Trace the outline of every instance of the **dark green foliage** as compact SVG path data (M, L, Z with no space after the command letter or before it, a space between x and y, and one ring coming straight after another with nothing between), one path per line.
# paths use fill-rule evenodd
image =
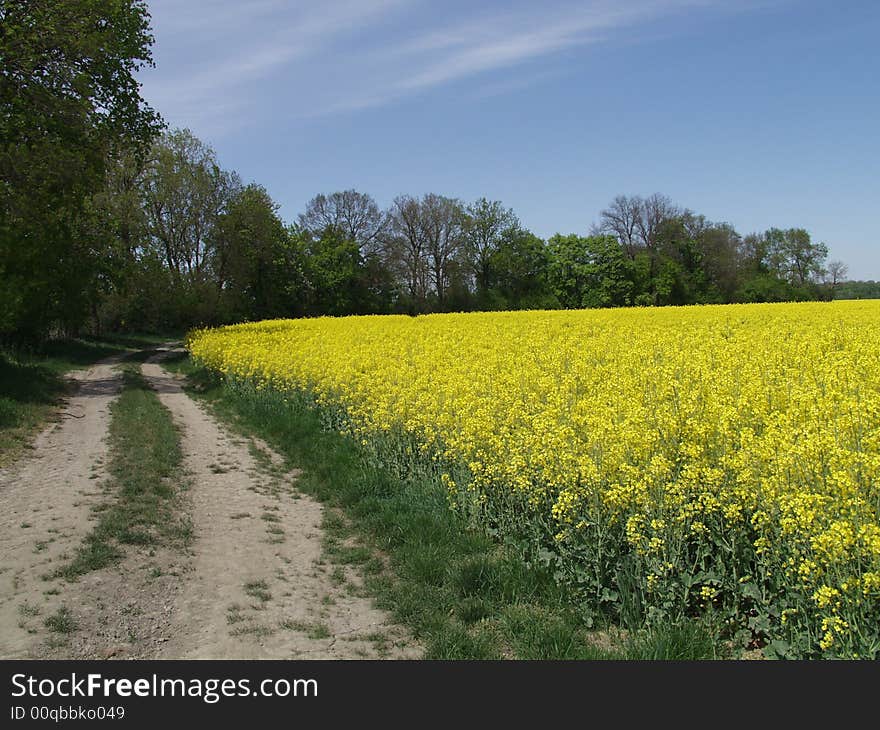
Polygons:
M102 291L113 244L100 201L111 161L125 154L142 152L157 128L157 118L140 97L135 71L151 63L147 4L134 0L45 0L24 3L3 0L0 4L0 243L0 336L22 340L43 338L53 326L72 333L82 323Z
M554 293L564 308L586 308L624 306L632 304L634 288L634 268L615 238L609 235L581 237L574 234L566 236L557 234L548 241L549 264L548 277Z
M834 299L880 299L880 282L870 281L848 281L840 284L835 292Z
M245 319L264 319L282 316L290 312L290 304L297 301L297 278L290 275L298 269L297 253L281 220L277 215L277 206L264 188L252 183L234 195L217 221L212 268L215 272L220 293L219 307L222 319L237 321Z
M503 231L498 246L489 257L489 287L483 294L484 301L477 301L478 308L491 310L546 309L558 308L560 304L549 281L550 253L543 240L526 230L516 226Z
M843 289L840 264L831 278L823 268L828 247L811 243L805 230L773 230L743 239L729 224L708 222L704 217L676 207L663 197L620 199L614 203L636 216L627 239L616 226L600 227L590 236L556 234L546 242L520 226L513 212L483 198L470 206L442 196L400 196L383 215L369 196L351 190L314 198L297 225L285 227L275 213L277 206L260 186L236 187L234 173L212 172L213 154L185 132L174 132L158 144L177 163L168 170L193 166L197 172L176 182L177 175L154 168L147 197L163 190L175 200L204 198L205 194L190 189L197 178L216 188L211 201L227 196L225 204L195 228L206 231L202 264L197 267L190 253L176 260L167 256L168 245L154 232L166 229L158 220L132 267L129 300L107 304L108 326L162 329L281 317L486 310L581 308L701 304L747 301L783 301L834 298Z
M364 258L357 243L343 236L341 229L329 227L315 234L305 231L297 232L295 240L306 283L301 294L300 307L306 315L332 315L383 313L389 311L388 296L393 288L393 283L374 254Z

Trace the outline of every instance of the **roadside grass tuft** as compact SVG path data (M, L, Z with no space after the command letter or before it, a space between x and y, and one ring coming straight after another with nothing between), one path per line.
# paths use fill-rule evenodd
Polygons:
M322 622L310 622L287 619L281 622L280 627L285 630L294 631L306 634L308 638L315 640L330 638L332 635L330 628Z
M77 630L78 625L71 611L65 606L61 606L55 613L46 617L44 621L44 626L51 631L60 634L71 634Z
M719 645L711 628L707 623L697 621L679 622L641 631L631 636L626 642L626 652L629 658L641 660L662 660L677 661L730 658L729 651Z
M264 580L259 580L257 581L250 581L244 585L244 590L247 595L258 600L262 603L268 602L272 598L272 594L268 589L268 583Z

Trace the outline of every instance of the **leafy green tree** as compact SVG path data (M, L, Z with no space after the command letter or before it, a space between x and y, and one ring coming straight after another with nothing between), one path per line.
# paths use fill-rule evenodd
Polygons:
M218 222L230 202L241 193L242 184L237 174L222 170L217 161L215 151L193 135L189 129L178 129L166 133L154 146L143 176L141 186L151 244L163 257L168 268L183 285L204 282L210 278L209 266L214 257L213 247Z
M506 233L519 226L519 222L511 209L505 209L500 201L489 201L484 197L466 207L464 223L465 249L468 262L473 274L478 298L490 288L491 267L490 263L493 255L498 249L502 242Z
M97 270L89 296L93 320L92 329L99 334L104 327L119 328L120 322L125 321L130 307L125 303L143 289L142 268L137 264L140 253L147 242L147 229L145 212L141 204L139 178L143 171L144 159L132 153L119 156L108 165L104 189L92 198L95 219L100 225L100 235L105 244L105 254ZM157 329L152 325L146 329Z
M655 297L655 303L662 305L679 305L695 303L704 303L715 300L704 269L705 257L702 238L708 228L704 218L686 212L678 216L667 219L658 227L656 261L651 287Z
M800 227L784 230L772 228L764 234L768 245L770 265L775 273L795 287L805 289L817 283L825 272L824 265L829 253L827 245L823 243L813 243L808 232Z
M808 232L800 228L784 229L772 228L762 234L751 234L743 239L741 250L741 270L740 283L735 298L740 301L788 301L817 299L823 296L823 282L826 273L825 264L828 254L828 247L823 243L813 243Z
M558 234L548 240L549 261L548 278L555 294L565 308L579 308L623 306L632 303L633 286L631 265L624 250L615 237L608 235L598 235L583 237L573 234L565 236Z
M871 280L869 281L844 281L839 284L834 293L835 299L880 299L880 282Z
M288 232L277 213L278 206L261 185L250 184L234 194L219 217L213 234L211 267L222 301L223 319L236 320L273 318L289 314L292 308L290 282L302 279L296 258L290 256Z
M548 277L550 258L546 243L533 233L518 226L513 226L503 232L497 247L490 256L488 264L489 273L487 295L481 305L484 309L506 310L559 308L559 302L553 293Z
M216 269L219 256L215 247L223 241L218 234L219 222L233 200L242 193L243 186L237 173L226 171L219 166L214 150L197 138L187 129L168 131L154 144L139 183L146 222L147 241L139 255L149 252L160 257L170 273L172 285L167 295L174 300L181 313L179 319L184 320L189 316L192 324L204 325L225 321L229 315L222 310L223 303Z
M379 313L390 310L388 299L393 291L393 285L389 274L377 268L376 256L361 257L359 244L346 238L336 227L329 227L317 238L309 232L300 230L298 234L298 243L307 283L306 314L341 316L341 315Z
M735 295L735 301L742 302L781 302L798 300L803 298L799 292L793 288L790 284L774 274L766 272L754 272L744 277Z
M729 223L715 223L708 226L698 234L702 258L702 266L708 289L707 302L732 302L739 282L740 270L739 254L741 243L741 237Z
M104 188L108 166L125 154L144 152L159 126L158 116L141 99L135 73L152 62L147 3L131 0L36 0L29 2L0 0L0 245L0 334L28 337L44 336L53 325L72 331L87 317L93 292L97 291L107 244L93 197Z
M123 282L104 295L101 304L101 319L103 327L111 331L164 332L185 329L195 324L193 313L185 310L181 302L182 297L161 257L153 251L147 250L129 261Z

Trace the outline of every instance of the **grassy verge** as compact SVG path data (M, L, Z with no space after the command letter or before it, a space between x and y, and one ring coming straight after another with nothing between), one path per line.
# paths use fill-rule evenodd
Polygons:
M123 371L124 382L121 394L111 407L111 421L109 431L110 456L108 468L110 479L107 489L111 499L97 507L97 523L69 564L60 569L57 574L69 579L110 565L122 557L124 545L184 544L189 540L191 529L189 523L180 516L175 503L181 487L179 474L182 457L178 432L171 417L134 365L125 365Z
M29 446L35 433L50 421L62 398L70 393L70 386L63 376L70 371L87 367L104 358L124 352L129 349L151 347L170 338L150 335L119 335L96 340L79 339L48 342L33 350L0 350L0 467L9 464Z
M359 566L368 591L425 646L426 659L698 659L715 657L720 653L707 628L697 623L670 627L650 633L618 632L612 626L599 630L587 625L548 571L526 565L517 552L478 529L473 529L448 507L443 486L426 479L401 480L367 462L351 439L322 429L318 413L294 409L273 393L241 393L224 385L183 357L164 364L188 375L191 390L210 404L218 415L244 433L259 435L285 456L289 464L303 470L298 486L325 504L325 551L332 561Z

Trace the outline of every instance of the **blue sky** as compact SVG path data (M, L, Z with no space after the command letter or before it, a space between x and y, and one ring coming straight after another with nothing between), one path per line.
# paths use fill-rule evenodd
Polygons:
M434 0L150 0L157 68L142 71L143 94L172 126L187 127L215 148L222 164L265 186L279 204L282 217L291 222L314 194L352 188L369 193L384 207L398 194L434 192L471 201L483 195L513 208L524 225L545 238L556 232L586 232L614 195L664 193L680 204L745 233L773 227L804 227L848 266L850 279L880 279L880 50L880 3L875 1L753 0L484 1Z

